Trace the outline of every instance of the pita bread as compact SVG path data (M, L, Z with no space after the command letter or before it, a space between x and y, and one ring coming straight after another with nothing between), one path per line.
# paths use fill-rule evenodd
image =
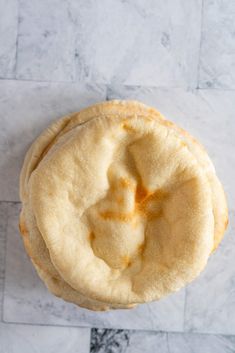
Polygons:
M26 225L30 235L35 228L36 240L41 239L44 249L39 257L43 266L47 284L54 278L64 283L60 295L64 297L69 290L92 300L112 306L129 305L157 299L179 288L197 276L203 268L213 247L217 246L224 232L227 216L226 203L222 187L217 178L212 164L203 148L188 134L163 118L158 112L139 103L114 101L100 104L61 119L44 132L32 146L27 154L21 176L21 197L24 205L28 205L26 214L32 214L36 221ZM33 236L31 248L38 243ZM67 296L67 300L75 302L74 298Z

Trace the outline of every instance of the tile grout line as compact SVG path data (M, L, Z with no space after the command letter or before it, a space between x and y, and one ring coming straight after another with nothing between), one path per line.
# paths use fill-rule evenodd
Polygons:
M204 0L201 0L201 16L200 33L200 38L198 52L198 57L197 74L197 83L196 88L199 89L200 89L199 84L200 68L201 51L202 47L202 41L203 33L202 35L204 25L203 27L204 10Z
M160 333L172 334L181 335L194 335L213 336L235 337L235 334L221 333L216 332L214 333L210 332L190 331L186 332L180 331L170 331L139 329L128 329L112 327L113 328L109 327L86 326L72 325L55 324L47 323L49 324L36 323L32 323L9 321L2 321L4 324L9 325L35 326L46 327L56 327L61 328L59 327L79 329L78 328L84 329L88 329L91 331L92 329L113 330L125 330L130 331L145 332L157 334Z
M7 200L0 200L0 203L8 203L17 204L21 204L21 201L17 201Z
M225 88L211 87L199 87L195 89L198 91L218 91L225 92L223 91L228 92L234 92L235 90L235 88L227 88L223 87Z
M0 77L0 81L9 81L30 82L41 83L45 83L50 84L48 83L54 84L58 83L65 84L65 83L70 84L77 84L84 83L82 84L86 85L90 83L94 83L95 84L97 82L80 81L56 81L52 80L48 81L44 80L36 79L20 78L14 78L4 77Z
M177 86L179 85L171 86L159 86L147 85L135 84L137 85L129 84L112 84L108 82L90 81L85 81L87 80L81 81L76 81L72 80L68 81L59 81L51 80L49 81L37 79L19 78L14 78L0 77L0 82L3 81L27 82L41 83L50 84L64 84L85 85L83 86L95 85L109 87L121 86L126 87L145 88L166 89L164 90L171 89L183 89L188 90L188 86ZM207 88L210 89L214 89L212 88Z
M39 323L33 323L17 321L18 322L14 321L4 320L2 322L7 325L12 325L27 326L31 326L48 327L52 327L57 328L55 327L62 328L69 328L80 329L78 328L84 329L88 329L90 330L95 327L87 326L71 325L61 324L43 323L45 324ZM104 329L101 327L99 327L99 329Z
M168 353L172 353L170 352L169 339L169 334L170 333L166 332L166 337L167 345L167 349Z
M5 233L4 242L4 247L3 264L4 264L3 269L3 282L2 293L1 304L1 308L2 308L0 321L3 322L4 322L4 305L5 289L6 271L6 262L7 244L7 238L8 220L9 216L8 218L9 212L8 205L7 203L6 216L6 220L4 232Z
M109 83L94 82L84 81L53 81L51 80L49 81L34 79L14 78L0 77L0 82L8 81L11 82L39 83L44 84L61 84L82 85L86 86L89 85L96 85L105 86L106 88L110 87L114 87L117 85L113 85ZM216 91L235 92L235 88L221 87L222 88L214 87L202 87L190 88L187 86L163 86L143 85L119 84L117 86L141 88L146 88L164 90L168 90L179 89L187 91ZM107 95L107 100L108 98L108 93Z

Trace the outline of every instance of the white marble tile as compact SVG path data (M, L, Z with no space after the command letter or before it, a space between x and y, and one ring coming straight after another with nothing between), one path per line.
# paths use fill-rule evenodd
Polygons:
M64 1L54 0L46 3L42 1L20 0L20 14L17 71L17 78L38 80L69 81L74 80L104 83L117 82L122 83L161 86L196 86L196 81L199 41L200 37L201 5L201 0L189 0L185 3L180 0L175 0L174 3L162 0L135 1L121 1L111 0L80 2L73 0Z
M235 337L233 336L210 335L190 334L168 334L168 341L169 353L230 353L235 351Z
M155 352L166 353L170 353L168 349L167 333L160 332L156 333L156 332L137 331L119 330L97 329L92 329L91 334L91 346L90 353L104 353L109 352L116 353L120 352L131 353L151 353Z
M128 0L124 1L108 0L101 1L89 1L78 7L76 1L70 1L72 18L76 26L77 77L78 80L88 80L105 83L123 83L133 85L175 86L195 86L196 82L201 16L201 0L179 0L172 1L158 0L138 1Z
M15 75L16 56L17 36L18 28L17 30L18 24L18 0L0 0L0 78L13 78Z
M203 13L202 39L200 60L199 81L199 87L204 88L235 88L235 23L234 19L235 17L235 1L208 0L204 0Z
M145 332L131 331L129 339L129 343L127 348L126 353L143 353L141 352L149 353L158 352L165 353L169 353L168 349L167 338L167 333L161 332L155 333L157 332Z
M235 268L234 264L235 252L235 240L234 236L235 230L235 211L230 212L230 228L221 244L215 254L212 255L210 259L207 267L199 279L187 287L186 307L185 316L185 330L196 332L203 332L235 335Z
M15 201L19 199L18 192L18 184L19 174L25 153L31 143L51 121L70 112L77 111L89 105L105 99L106 89L104 86L94 85L85 85L69 83L43 83L19 81L0 81L0 127L0 200Z
M1 322L2 312L3 290L5 273L5 257L6 241L6 237L7 217L7 212L8 204L4 202L0 202L0 320Z
M17 73L16 77L19 79L24 79L50 81L73 81L75 77L75 57L74 34L74 25L70 19L69 6L69 1L52 0L48 1L24 0L19 0L19 33L17 59Z
M29 353L55 353L59 352L68 353L90 353L90 329L80 328L58 327L33 326L29 325L17 325L0 323L0 353L22 353L20 352Z
M183 327L184 297L184 290L159 302L140 306L136 309L130 310L117 310L109 312L99 313L76 307L72 305L52 296L47 290L36 274L24 251L18 230L18 216L20 205L14 204L9 204L8 217L7 244L6 273L4 299L4 320L7 322L18 322L40 324L45 324L100 327L112 328L165 330L182 331Z
M235 188L234 184L235 176L235 159L234 155L235 141L235 121L234 117L235 107L235 91L205 90L188 91L181 89L164 89L141 87L122 86L117 85L108 87L107 99L135 99L155 107L169 119L175 122L187 130L200 141L206 148L215 165L218 175L223 183L230 206L235 205Z

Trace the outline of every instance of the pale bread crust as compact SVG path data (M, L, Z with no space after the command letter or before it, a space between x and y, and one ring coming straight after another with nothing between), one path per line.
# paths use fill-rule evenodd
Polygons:
M66 283L55 268L51 262L49 253L44 241L37 228L34 221L29 219L33 216L32 215L29 209L27 213L29 218L28 222L30 230L30 234L28 231L26 225L26 221L27 217L24 216L23 211L21 213L19 226L22 237L24 243L25 249L31 260L38 274L47 287L50 291L52 293L58 297L62 298L67 301L88 309L95 311L106 311L112 309L125 309L133 308L136 304L128 305L112 305L95 300L93 300L79 293ZM24 211L28 207L24 206Z
M72 129L79 121L79 119L83 121L99 116L100 112L104 114L111 115L119 114L121 115L126 114L128 117L132 114L137 114L144 115L149 118L153 117L163 121L162 116L154 110L143 105L135 102L126 102L124 103L116 102L109 103L111 102L90 108L83 112L78 114L74 114L72 119L66 117L61 120L52 126L47 132L39 137L40 142L36 141L35 143L37 147L33 146L26 157L26 161L22 172L21 183L21 195L22 199L27 198L27 190L24 186L25 180L27 186L27 178L29 178L32 171L35 166L40 158L42 153L45 149L45 145L48 145L48 141L54 141L55 135L59 133L61 136L61 127L64 128L63 134L67 131ZM186 135L186 144L190 150L191 147L190 144L195 143L189 140ZM211 174L214 173L213 168L208 168ZM182 130L180 131L174 126L175 130L182 134ZM170 124L170 123L164 120L166 126ZM199 150L200 146L194 148ZM213 208L214 215L215 217L215 211ZM136 298L140 301L143 299ZM216 231L215 233L215 239L216 237ZM151 300L156 298L150 298ZM112 302L112 299L108 299ZM104 112L105 108L107 110ZM97 110L99 111L97 115Z

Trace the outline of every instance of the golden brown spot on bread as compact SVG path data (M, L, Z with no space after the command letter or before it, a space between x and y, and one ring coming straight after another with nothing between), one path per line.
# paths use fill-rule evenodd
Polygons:
M170 127L174 126L174 123L168 120L163 120L162 122L165 126Z
M131 265L131 261L129 256L128 255L124 255L126 256L123 256L122 260L125 267L129 267Z
M165 120L165 117L158 111L154 108L151 108L151 106L148 110L149 114L150 113L152 121L153 120L157 118L163 120Z
M95 235L93 231L91 231L89 235L89 239L91 243L95 238Z
M100 212L100 215L103 219L108 220L118 221L125 222L131 222L134 229L138 225L138 221L136 217L137 213L143 217L149 217L153 218L155 217L159 217L159 211L155 212L148 211L148 201L155 201L158 203L162 201L167 195L167 193L160 189L154 192L151 192L148 190L140 183L136 186L130 179L124 178L119 178L119 184L124 188L129 189L135 193L135 205L134 209L130 212L121 212L109 210L104 211ZM116 201L120 204L124 202L124 197L121 195L116 195Z
M24 222L21 221L19 224L19 229L22 235L24 236L28 235L28 231L26 227Z
M181 139L180 144L181 146L186 147L187 147L187 144L182 140Z
M117 203L121 205L122 204L124 203L124 199L123 196L117 195L116 200Z
M123 129L129 132L137 132L137 129L130 125L126 123L123 123L122 126Z
M146 122L150 122L153 121L153 118L149 116L145 116L144 119Z
M120 178L120 184L123 188L127 188L133 190L133 191L135 190L135 186L134 183L130 180L126 178Z
M105 219L116 220L124 222L128 222L132 221L132 220L134 216L134 212L126 213L117 212L111 211L105 211L100 213L100 216Z
M229 222L228 218L226 218L225 223L225 230L227 227Z
M158 219L159 215L159 210L157 213L155 212L148 211L148 205L150 201L160 203L168 196L168 193L167 193L161 189L156 190L158 191L152 192L148 191L147 189L140 185L138 185L136 189L136 193L135 197L136 201L136 210L141 213L144 214L152 219L155 215Z
M52 278L51 278L54 283L57 284L61 281L57 280L59 279L53 276Z
M157 200L161 200L161 201L165 199L168 195L169 194L165 191L161 189L156 190L152 195L151 193L150 197L155 199L156 198Z
M139 255L142 255L145 249L145 243L143 243L139 245L137 251Z
M138 184L136 188L135 197L135 199L136 203L140 203L146 199L150 194L146 188L139 184Z
M163 217L163 210L161 209L160 211L156 212L149 212L148 214L148 218L151 222L151 220L155 220L159 218Z

